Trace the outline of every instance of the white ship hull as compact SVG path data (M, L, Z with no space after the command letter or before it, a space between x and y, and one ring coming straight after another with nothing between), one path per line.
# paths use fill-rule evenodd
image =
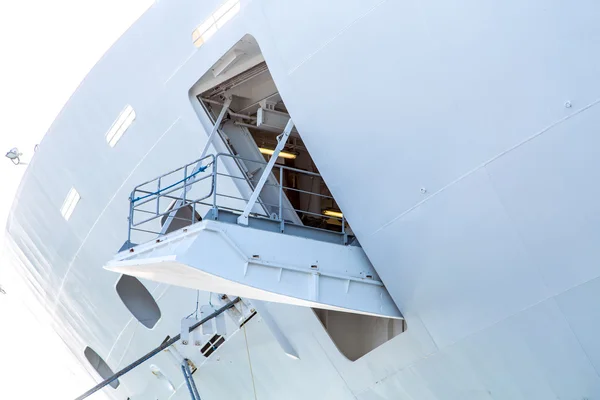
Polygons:
M600 4L592 2L411 2L391 0L337 1L242 1L239 13L197 50L191 42L191 32L219 5L220 1L158 1L97 64L53 124L27 170L7 226L25 275L54 318L58 332L93 375L83 351L89 345L116 371L179 331L180 320L195 309L196 291L144 281L159 305L163 316L151 331L131 317L114 290L118 275L101 268L120 248L127 235L128 194L135 185L198 157L213 124L193 103L191 88L226 51L246 35L254 37L307 148L406 322L409 329L353 362L340 353L311 309L271 303L269 311L300 356L298 361L286 356L260 317L250 320L244 333L232 335L213 357L199 360L196 379L202 398L241 399L267 399L453 400L478 399L600 399L599 278L600 148L598 139L600 86L598 49ZM121 379L118 389L104 389L113 399L188 398L179 369L165 353L151 361L179 389L173 394L145 363ZM107 145L104 134L126 103L135 107L136 122L114 148ZM59 210L71 186L82 196L71 218L66 222ZM206 303L209 293L200 293L200 301ZM250 374L246 342L252 358Z

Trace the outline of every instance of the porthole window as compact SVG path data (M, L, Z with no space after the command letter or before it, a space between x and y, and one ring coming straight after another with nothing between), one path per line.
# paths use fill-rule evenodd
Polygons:
M134 317L142 324L150 330L154 327L161 317L161 312L159 307L154 298L141 281L134 277L123 274L116 284L116 290L118 295L124 304Z
M90 364L100 376L103 380L107 379L113 375L114 373L104 360L90 347L86 347L84 351L84 355ZM119 380L117 379L110 383L110 386L116 389L120 384Z

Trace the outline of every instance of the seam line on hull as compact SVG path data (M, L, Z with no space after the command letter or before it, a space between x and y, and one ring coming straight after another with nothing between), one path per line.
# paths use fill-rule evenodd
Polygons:
M391 378L408 369L415 371L415 367L422 363L426 362L430 357L434 356L442 351L455 347L463 343L480 333L494 328L498 325L515 317L548 301L554 301L560 313L565 317L556 299L557 295L553 295L546 297L507 316L489 324L461 338L442 347L438 347L434 352L409 364L402 368L395 371L379 380L380 383ZM359 395L365 392L376 385L373 385L358 393ZM568 321L566 321L569 326L569 329L572 331ZM577 336L575 335L576 338L579 344ZM594 369L596 371L595 366Z
M516 149L538 137L564 122L584 112L600 103L600 99L598 99L593 102L571 114L560 119L536 133L513 146L503 151L471 170L467 172L448 184L438 190L425 199L415 204L405 211L395 217L368 235L370 237L376 234L397 221L404 216L452 186L498 159Z
M129 327L132 322L134 321L134 317L130 317L126 324L125 324L123 328L119 333L117 337L113 342L112 346L107 355L106 360L107 361L109 360L116 346L120 340L122 336ZM152 292L153 297L155 297L157 303L159 303L161 298L167 292L170 287L166 286L162 292L157 296L154 294L166 284L161 283L156 286ZM131 343L137 331L138 327L136 326L126 348L127 349ZM124 351L117 365L120 366L126 354L126 351Z
M509 221L511 229L517 238L525 256L532 265L537 264L534 262L535 256L530 251L520 229L505 205L503 199L500 195L486 165L482 168L489 182L490 187L498 202L506 219ZM549 295L553 294L551 289L544 278L543 271L536 265L533 272L535 272Z
M314 332L313 331L312 335L314 339L319 346L332 367L334 368L342 382L343 382L346 388L352 396L356 399L358 399L357 395L354 392L345 379L343 375L339 370L330 357L328 353ZM342 354L337 348L334 343L334 346L339 353L340 354Z
M248 342L246 330L246 324L244 324L242 328L243 328L244 336L246 347L249 366L249 367L252 383L254 398L256 400L257 400L257 395L254 376L252 366L250 354Z
M341 29L327 40L320 46L314 51L306 56L300 63L293 67L288 71L288 75L291 75L298 69L312 58L317 54L327 47L336 39L358 22L365 17L374 11L374 10L387 1L388 0L382 0L364 13L359 16L353 20L348 24Z
M586 350L580 340L578 336L573 329L563 310L560 305L560 304L557 300L557 296L553 296L553 300L556 306L564 320L569 330L575 339L581 350L585 356L588 362L593 369L597 376L600 377L600 373L592 361Z

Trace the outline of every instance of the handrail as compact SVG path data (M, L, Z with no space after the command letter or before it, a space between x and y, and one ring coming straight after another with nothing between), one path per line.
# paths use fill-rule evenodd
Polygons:
M130 200L128 240L130 244L132 231L160 236L165 227L157 228L149 224L153 221L168 215L170 220L187 221L188 225L197 222L197 206L215 210L214 216L218 215L218 209L228 210L235 213L242 213L249 203L246 194L221 190L222 184L217 183L222 179L246 180L251 191L257 191L246 171L249 165L266 166L267 162L242 157L226 153L216 153L203 157L136 186L131 193ZM335 200L331 195L321 193L320 189L313 191L284 185L284 170L299 175L322 179L318 173L278 164L274 164L273 169L278 168L279 172L272 171L275 179L264 183L261 190L270 187L279 192L276 196L271 192L271 198L261 199L260 195L256 204L262 206L261 211L253 211L249 213L255 217L269 219L279 222L282 233L287 224L303 224L297 219L290 220L292 215L313 217L315 221L337 220L341 223L341 231L334 230L347 237L345 216L338 217L327 215L319 211L292 205L284 197L285 193L295 192L305 200L315 198L326 200ZM160 202L161 198L171 200L171 205L164 210ZM177 211L189 206L192 215L186 213L184 218ZM176 177L176 181L162 188L161 183ZM225 159L233 159L235 164L225 164ZM325 229L317 221L314 229ZM188 169L193 166L196 170L188 176ZM219 172L220 162L227 168ZM229 172L232 165L241 169ZM193 188L204 182L198 191ZM178 191L183 191L176 194L171 194Z
M149 192L138 189L137 191L145 194L154 195L160 195L160 197L165 197L177 200L181 199L181 197L167 196L169 194L174 192L178 189L185 187L187 187L211 177L212 176L206 176L199 179L194 180L193 182L187 183L181 187L175 187L171 186L154 192ZM150 200L142 201L136 205L138 207L153 200L151 198ZM136 202L152 196L142 196L144 197L132 200L132 202ZM185 179L177 183L182 183Z
M151 196L159 194L165 191L174 187L179 184L184 182L194 177L200 173L205 171L208 167L209 166L204 166L199 168L197 172L195 172L186 178L183 179L164 188L159 189L158 191L152 192L144 196L134 198L130 202L134 203L137 201L147 198Z
M184 165L176 168L168 172L162 174L154 178L144 182L134 187L134 191L139 188L147 184L155 181L160 178L174 173L192 165L194 165L198 162L207 159L211 158L214 159L216 155L210 154L191 162ZM206 164L210 166L211 163Z

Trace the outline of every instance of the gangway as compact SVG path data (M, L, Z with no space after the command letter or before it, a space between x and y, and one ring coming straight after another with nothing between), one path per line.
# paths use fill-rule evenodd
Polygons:
M112 271L174 285L212 292L225 293L251 299L392 318L403 318L401 314L359 243L348 230L345 217L341 216L338 231L307 226L285 219L287 212L315 214L306 210L286 209L285 193L296 189L285 186L282 178L284 170L321 177L315 173L275 164L272 158L264 167L262 173L281 177L277 183L269 183L266 178L260 180L249 198L244 198L230 181L243 178L238 171L228 172L233 160L240 157L222 153L204 157L136 187L130 196L129 234L126 245L105 268ZM279 193L278 204L261 204L260 193L266 185L275 185ZM141 241L132 236L138 233L146 235ZM327 215L312 215L312 217L335 218ZM315 196L330 197L320 193L310 193ZM279 212L264 213L267 208Z

